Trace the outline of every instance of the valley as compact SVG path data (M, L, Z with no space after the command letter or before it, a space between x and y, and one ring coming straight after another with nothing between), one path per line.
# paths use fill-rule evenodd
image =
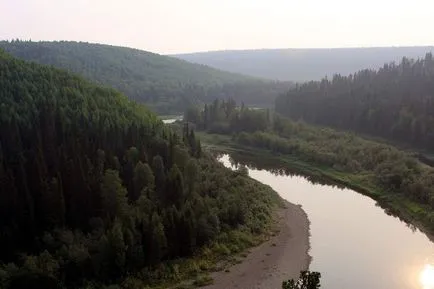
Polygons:
M10 41L0 41L0 48L20 59L53 66L82 76L100 85L111 87L118 90L134 101L145 104L153 110L161 114L181 114L188 106L204 104L217 98L225 99L232 98L253 106L266 107L273 107L275 98L280 94L288 90L292 83L287 81L279 82L232 73L158 54L131 48L82 42L64 41L54 42Z
M430 52L415 60L404 57L399 63L387 63L374 69L365 58L366 68L348 76L335 75L321 80L299 83L293 82L297 78L274 80L251 73L239 74L131 48L71 41L39 42L14 40L0 42L0 243L0 289L47 288L62 289L213 288L299 289L284 281L298 278L300 271L308 270L307 274L321 273L321 288L387 288L410 289L430 288L430 269L434 261L434 169L429 157L432 145L432 112L434 63ZM424 51L431 48L421 47L408 50L369 50L381 61L388 55ZM279 66L269 63L268 67L278 74Z

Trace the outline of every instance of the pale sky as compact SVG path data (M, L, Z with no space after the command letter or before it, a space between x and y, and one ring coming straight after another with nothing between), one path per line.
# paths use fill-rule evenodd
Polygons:
M239 49L288 48L352 47L434 45L434 0L244 0L0 0L0 39L69 40L93 42L132 47L163 54L201 51Z

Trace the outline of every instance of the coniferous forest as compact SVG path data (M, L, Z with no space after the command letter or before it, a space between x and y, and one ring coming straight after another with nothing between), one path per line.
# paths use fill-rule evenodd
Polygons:
M203 149L194 129L211 134L219 134L236 149L251 150L258 155L281 158L288 171L304 174L313 179L351 187L374 198L392 213L430 233L434 231L434 169L416 159L415 155L381 143L356 136L354 131L430 150L434 144L432 105L434 63L431 53L416 61L404 58L400 64L387 64L377 71L365 70L346 77L335 75L332 80L299 84L276 99L276 110L251 108L246 105L268 106L274 97L287 88L289 84L247 79L217 71L188 69L180 62L166 63L157 56L122 48L72 42L40 43L15 41L2 43L21 57L52 65L24 62L0 49L0 253L0 289L20 289L35 285L44 288L160 288L187 278L198 278L197 285L210 282L204 274L215 269L221 257L240 252L256 243L272 222L273 209L282 202L273 190L249 178L243 165L238 171L227 170ZM129 99L150 103L153 109L168 111L194 105L185 111L185 125L165 126L149 109ZM169 65L170 69L152 68L150 78L131 82L132 74L144 76L146 68L130 64L138 58L152 59L150 66ZM115 88L102 87L54 66L81 73L92 80ZM123 59L109 70L107 59ZM313 126L309 123L351 131L345 132ZM95 60L95 54L102 53L101 60ZM74 56L64 58L66 50ZM189 82L190 76L200 82ZM126 68L135 67L133 73Z
M17 59L0 50L0 288L26 288L37 283L44 288L100 288L113 283L122 283L123 288L142 288L161 279L177 279L184 272L172 260L199 254L204 247L206 252L236 252L249 243L249 237L262 232L270 220L272 208L281 201L272 190L247 177L243 172L227 170L201 149L201 143L187 125L179 136L167 127L152 113L141 105L131 102L116 90L100 87L62 70ZM188 272L201 270L206 266L192 263Z
M385 64L380 70L363 70L348 76L334 75L332 79L327 79L300 84L286 93L277 98L275 107L277 112L296 120L301 119L307 122L358 132L412 145L416 147L432 150L434 146L434 59L430 52L423 59L413 60L405 58L398 64L393 63Z
M238 74L223 71L202 65L190 63L179 59L130 48L80 42L63 41L59 42L14 41L0 41L0 47L14 56L22 59L52 66L70 71L97 83L114 88L122 92L132 100L143 103L159 113L182 113L188 106L210 102L216 98L232 98L238 101L254 106L263 106L272 107L276 97L290 88L291 82L277 82L269 80L263 80Z
M422 289L434 289L434 36L427 30L434 25L434 0L374 2L256 0L252 1L199 1L147 0L118 1L0 0L0 289Z

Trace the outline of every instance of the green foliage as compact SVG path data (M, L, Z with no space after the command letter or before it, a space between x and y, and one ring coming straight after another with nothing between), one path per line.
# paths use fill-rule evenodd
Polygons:
M155 110L161 113L180 112L190 105L203 103L218 97L235 97L252 105L265 105L272 106L275 97L289 89L289 83L277 83L269 81L263 81L237 74L222 71L205 66L191 63L170 57L130 48L80 42L62 42L1 41L0 46L13 55L22 59L50 65L76 73L92 81L117 89L133 100L145 103Z
M196 160L194 159L190 159L186 165L184 172L184 180L186 181L188 193L191 194L195 191L195 187L199 173L199 168Z
M198 287L202 287L213 284L214 282L213 278L209 276L200 276L202 277L198 277L193 283L194 286Z
M377 70L362 70L348 76L334 75L332 79L324 79L320 81L313 81L299 85L277 98L275 107L276 111L295 120L302 119L307 122L335 127L341 129L350 130L376 136L430 150L434 143L434 104L433 100L434 74L434 62L432 54L428 53L425 57L417 60L410 60L404 57L399 64L390 63Z
M113 263L111 265L113 272L118 272L122 273L125 269L126 257L126 250L127 248L125 243L123 229L122 224L119 220L115 220L112 228L108 233L108 244L110 252L110 256Z
M301 271L300 276L298 280L293 280L284 281L282 284L282 289L316 289L320 288L320 281L321 275L319 272Z
M122 284L126 288L138 285L143 287L176 277L188 275L188 269L182 272L170 266L175 259L195 257L197 252L219 240L221 235L231 235L231 231L240 230L253 237L269 223L273 208L280 202L276 193L239 173L228 170L211 156L201 151L200 143L191 129L185 130L180 137L174 133L143 106L128 101L126 97L111 89L102 88L60 70L36 64L30 64L0 53L0 232L0 287L23 288L36 281L50 289L61 285L68 288L102 288L110 284ZM198 269L211 267L199 262Z
M102 210L107 213L110 218L112 219L117 216L120 217L125 217L128 212L127 194L127 190L122 186L122 182L117 171L112 170L108 169L110 170L106 170L101 182L101 190Z
M241 145L264 149L276 154L288 155L314 166L339 172L351 177L351 181L343 180L344 184L359 183L363 189L369 188L372 196L377 191L397 198L403 214L410 212L410 217L406 220L417 219L423 221L425 228L434 231L434 225L431 212L434 208L434 191L431 187L434 183L434 169L420 162L413 156L388 145L361 138L351 133L341 132L328 128L315 127L300 121L296 122L263 110L254 110L254 114L250 114L251 109L245 107L235 108L231 100L227 102L217 101L200 112L201 117L196 125L201 129L214 132L215 115L220 115L218 122L225 130L216 130L222 134L232 134L232 141ZM242 119L245 112L251 116L256 114L256 121L249 118L249 125L243 125ZM408 202L413 202L418 209L414 211ZM262 124L258 126L249 126L257 122ZM218 110L222 112L212 113L206 113ZM227 111L228 103L232 109ZM236 122L231 123L231 119L237 119ZM236 216L236 208L232 213ZM388 201L383 198L382 203Z
M135 167L134 170L133 185L134 183L134 195L131 199L135 200L139 199L143 191L145 193L150 193L154 190L155 182L155 178L153 174L152 170L148 164L144 164L140 160Z
M196 107L191 107L187 109L184 115L184 119L185 121L194 123L197 127L199 129L205 130L211 133L223 133L223 134L243 131L252 132L266 129L268 125L268 113L264 114L264 111L259 109L250 109L243 106L240 108L236 106L236 102L232 99L224 100L215 99L213 103L208 105L205 105L203 110L199 111Z
M150 263L157 264L163 258L166 253L167 245L167 240L165 235L164 226L158 214L154 212L151 219L151 231L150 252L151 254L150 259Z
M419 203L434 208L433 198L434 192L431 188L430 182L434 175L434 169L420 163L413 157L391 146L363 139L347 133L337 132L330 129L319 129L300 123L295 123L281 118L279 121L283 127L279 133L261 132L256 132L252 134L242 133L235 137L240 144L264 148L277 153L294 155L305 161L337 170L360 176L367 183L373 183L384 191L396 194L402 194Z
M61 285L54 277L50 276L40 273L31 273L27 272L25 273L21 273L17 275L11 277L8 283L8 289L23 289L34 288L55 289L62 289Z

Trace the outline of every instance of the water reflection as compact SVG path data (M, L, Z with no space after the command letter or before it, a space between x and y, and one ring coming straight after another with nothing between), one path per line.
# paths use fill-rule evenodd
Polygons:
M434 266L430 264L426 264L420 275L420 280L421 284L423 287L423 289L433 289L434 287Z
M292 168L286 164L276 156L276 157L259 158L254 154L247 152L245 153L240 152L236 153L232 153L229 159L231 166L238 168L241 164L251 170L264 170L276 176L302 177L310 183L314 185L321 185L339 189L352 189L345 185L336 181L331 180L318 173L313 172L301 174L299 169ZM375 206L381 207L387 215L393 216L397 218L407 226L411 231L416 232L418 228L400 216L399 212L385 205L386 200L380 198L376 200ZM216 157L219 158L225 155L224 153L214 152Z
M425 235L414 227L410 229L396 218L388 216L372 199L340 186L326 181L317 176L301 177L297 173L286 168L276 159L256 159L249 155L234 154L231 160L227 155L220 159L226 166L234 168L241 164L248 166L250 176L265 184L269 185L285 199L293 203L300 204L309 216L311 235L310 241L311 245L310 254L313 258L309 269L322 272L322 288L327 289L345 288L360 289L372 288L377 289L434 289L431 283L434 265L430 257L434 257L434 246Z
M183 115L179 115L177 116L160 116L162 119L163 123L167 124L171 124L176 122L177 121L182 121L183 117Z
M258 158L256 155L248 153L232 153L229 160L231 165L237 168L238 166L243 165L250 169L261 170L265 170L277 176L291 176L302 177L308 180L312 184L326 185L342 189L346 188L344 185L335 181L330 180L326 178L320 174L316 174L313 172L310 174L302 174L299 169L292 168L286 164L276 156L277 157ZM218 159L219 158L226 154L224 154L216 152L215 155Z

